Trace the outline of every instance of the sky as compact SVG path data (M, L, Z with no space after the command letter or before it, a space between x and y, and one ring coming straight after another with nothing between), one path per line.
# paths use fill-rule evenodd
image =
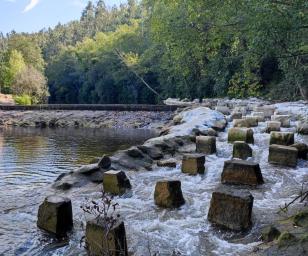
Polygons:
M0 32L7 33L13 30L17 32L35 32L40 30L43 28L53 27L60 22L65 23L79 18L83 9L89 0L0 0ZM106 6L113 6L111 5L127 2L124 0L105 0Z

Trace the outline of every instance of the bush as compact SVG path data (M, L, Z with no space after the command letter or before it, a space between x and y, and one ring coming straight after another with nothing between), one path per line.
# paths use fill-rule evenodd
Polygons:
M32 104L32 100L30 96L28 95L22 95L20 96L13 96L14 100L17 105L30 105Z

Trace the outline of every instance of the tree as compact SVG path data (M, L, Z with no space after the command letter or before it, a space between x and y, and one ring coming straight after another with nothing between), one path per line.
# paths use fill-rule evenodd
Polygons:
M9 58L3 69L2 73L1 78L3 85L3 91L6 93L10 92L10 89L13 82L17 75L21 72L26 68L26 64L22 55L19 51L15 50L12 50L9 55Z
M42 51L40 47L36 41L35 40L34 36L19 34L10 34L8 38L8 49L11 50L15 50L19 51L22 55L24 59L24 60L27 64L31 65L40 71L44 71L45 65L45 63L42 55Z
M27 95L31 97L32 103L36 104L39 103L43 103L47 101L47 97L49 96L46 79L45 79L44 75L34 68L35 67L30 66L26 66L26 68L25 68L16 75L12 84L11 91L14 95L22 96L23 95Z

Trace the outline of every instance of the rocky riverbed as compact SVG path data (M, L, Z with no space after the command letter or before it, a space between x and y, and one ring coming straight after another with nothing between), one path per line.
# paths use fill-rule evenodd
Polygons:
M31 111L14 111L2 110L0 113L0 126L8 126L31 127L46 128L44 127L57 128L73 127L92 128L155 128L167 122L172 117L172 112L158 112L136 111L69 111L59 110L55 111L47 110L37 111L39 110Z
M298 200L285 211L279 212L280 207L296 198L300 192L307 190L308 176L308 160L298 159L295 166L291 167L272 164L268 160L271 134L267 133L272 115L275 115L273 122L281 121L279 127L280 131L294 134L294 142L308 144L307 128L308 106L306 102L293 102L274 104L256 99L242 100L217 100L206 100L202 103L192 102L185 102L185 107L172 114L172 119L165 122L158 137L148 140L143 144L119 151L112 155L101 159L70 172L65 172L57 178L44 196L55 194L71 198L73 207L74 231L69 234L70 243L58 244L44 236L45 242L37 242L35 247L28 255L39 253L50 255L86 255L86 251L79 243L84 231L85 220L92 217L84 214L80 207L86 199L100 199L104 174L110 170L124 171L130 181L131 187L124 195L115 197L114 201L120 205L120 215L125 224L129 252L134 255L227 255L307 255L307 214L307 198L301 202ZM232 120L238 118L245 120L241 124L249 127L253 134L253 142L250 138L246 146L253 151L243 153L249 163L254 162L252 170L263 173L262 183L258 178L255 185L222 185L231 190L245 189L254 197L251 219L245 222L250 227L246 230L238 231L227 230L213 224L218 219L214 212L209 220L208 215L213 193L220 189L222 181L234 178L236 183L246 181L244 176L232 177L232 172L226 173L225 180L221 179L226 163L233 158L233 144L228 134L235 124ZM181 180L184 203L177 209L165 209L155 205L154 196L155 184L162 180ZM200 136L216 137L216 154L212 148L206 155L201 174L193 175L183 172L183 155L196 153L196 143L213 140L200 140ZM280 232L267 232L262 230L272 226ZM230 207L229 217L234 216ZM247 132L243 132L240 136L246 136ZM288 147L293 153L295 149ZM233 162L228 167L232 169Z
M308 144L308 139L306 134L307 106L306 102L283 103L271 105L267 102L256 100L249 101L227 100L208 101L201 104L194 102L186 103L186 108L179 110L174 114L173 121L165 125L161 132L161 136L148 140L142 145L118 152L110 157L110 163L104 167L96 163L85 166L73 172L63 175L53 184L53 188L59 193L72 196L79 190L88 186L92 183L101 184L105 172L111 169L125 171L133 185L130 193L115 199L121 206L121 212L127 227L129 250L137 255L149 255L148 246L153 249L159 247L158 252L162 255L168 255L173 252L186 255L304 255L307 250L307 230L305 225L298 229L292 220L296 214L307 211L307 199L301 202L297 201L288 211L277 214L280 208L297 196L299 192L307 190L308 176L308 165L307 160L299 160L297 166L293 168L268 164L268 155L270 135L266 133L268 122L273 114L288 116L290 124L280 130L284 132L295 133L295 141ZM220 176L223 169L224 162L232 157L232 143L228 143L228 131L233 125L232 119L240 113L242 117L247 116L253 132L254 142L252 146L253 154L248 160L259 164L263 174L264 184L251 187L245 185L232 187L236 190L239 188L248 189L254 198L252 221L252 226L248 231L240 232L226 231L210 224L206 219L212 192L219 189L221 181ZM183 154L194 153L196 149L196 136L217 136L217 153L206 156L204 175L190 176L181 171ZM157 180L170 180L176 179L182 182L183 195L186 203L177 210L163 210L155 207L153 197L154 184ZM274 240L262 242L260 239L263 229L271 225L275 226L283 236ZM149 245L141 239L146 233ZM289 219L288 224L281 225ZM131 204L137 209L132 210ZM93 198L98 197L93 193ZM249 118L255 114L255 118Z

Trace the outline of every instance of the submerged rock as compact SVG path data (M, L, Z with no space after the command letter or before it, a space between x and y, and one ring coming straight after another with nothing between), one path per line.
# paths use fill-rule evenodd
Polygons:
M224 184L247 185L257 185L262 184L264 183L261 171L259 164L252 162L241 160L227 160L229 161L225 161L223 171L221 177L221 182Z
M38 215L37 226L40 228L45 230L58 236L64 236L73 226L73 220L71 200L67 198L59 196L50 196L45 198L44 202L39 206Z
M158 181L156 184L155 188L154 197L155 204L161 207L168 208L177 208L184 204L185 202L182 192L181 187L181 182L179 181Z
M91 164L82 166L75 171L76 174L80 174L85 175L87 176L92 174L98 171L100 168L97 163L93 163L95 164Z
M162 160L157 162L157 166L159 167L163 167L176 168L176 164L177 164L175 159L170 159L166 160Z
M85 237L87 246L87 250L89 251L90 255L97 256L103 255L114 256L128 256L126 235L124 223L119 221L112 225L101 218L90 221L88 221L86 227L86 233Z
M253 203L253 196L248 191L228 188L220 187L212 194L208 216L208 220L213 223L218 225L235 231L239 231L248 229L251 225L251 219Z

